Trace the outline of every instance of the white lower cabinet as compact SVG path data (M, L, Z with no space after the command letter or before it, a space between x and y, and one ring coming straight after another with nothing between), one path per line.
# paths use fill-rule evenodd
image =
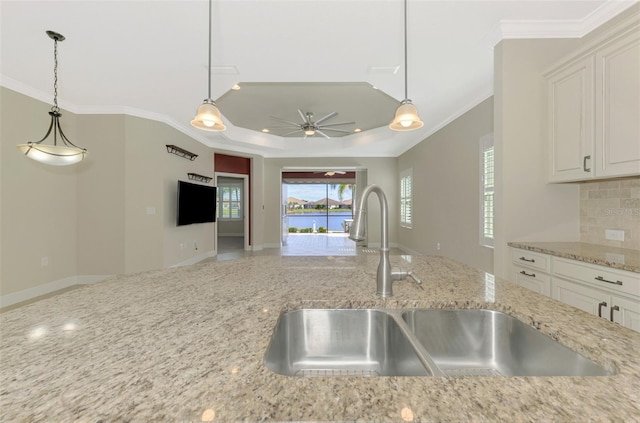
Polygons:
M609 320L636 331L640 332L640 274L607 267L514 248L512 254L513 282L521 286L587 312Z
M551 296L551 281L549 275L523 268L516 267L515 280L516 284L533 291L546 296Z

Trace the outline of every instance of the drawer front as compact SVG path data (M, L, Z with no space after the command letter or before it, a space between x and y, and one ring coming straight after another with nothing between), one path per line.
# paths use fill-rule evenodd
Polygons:
M550 273L550 256L543 254L526 250L513 248L512 251L512 261L515 265L537 270L546 273Z
M640 297L640 275L632 272L618 271L606 267L559 258L554 258L553 263L553 274L581 282L585 282L591 285L614 292L623 293L635 296Z
M551 279L549 275L527 268L516 266L514 266L515 272L514 279L518 285L543 295L551 297Z

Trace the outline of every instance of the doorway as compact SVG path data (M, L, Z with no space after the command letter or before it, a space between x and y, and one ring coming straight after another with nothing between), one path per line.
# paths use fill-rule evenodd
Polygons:
M222 173L216 172L217 201L216 238L216 251L218 254L222 253L249 249L248 238L248 176L229 173Z
M281 195L282 255L356 255L355 245L348 237L349 228L353 218L353 208L356 192L356 172L352 169L342 170L303 170L283 169Z

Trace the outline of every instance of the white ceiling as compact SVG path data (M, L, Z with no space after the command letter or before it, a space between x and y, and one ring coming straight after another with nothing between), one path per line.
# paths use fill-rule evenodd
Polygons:
M47 102L52 103L53 43L44 32L52 29L68 38L59 45L59 105L75 113L123 113L160 120L210 146L271 157L397 156L492 94L493 46L502 38L580 37L638 1L634 0L564 1L408 0L408 76L409 94L426 125L419 131L398 134L385 126L338 138L285 138L233 125L221 110L229 130L223 133L204 133L188 125L207 93L207 60L208 4L207 0L155 1L76 0L60 1L0 0L0 84ZM236 83L348 83L368 83L398 101L404 99L403 4L401 0L215 0L213 8L213 61L212 98L219 99ZM297 121L297 109L308 107L276 90L258 102L253 99L239 105L250 113L265 114L264 103L272 104L267 114ZM350 93L314 101L314 117L340 109L335 121L357 120L343 104ZM250 109L260 104L260 112Z

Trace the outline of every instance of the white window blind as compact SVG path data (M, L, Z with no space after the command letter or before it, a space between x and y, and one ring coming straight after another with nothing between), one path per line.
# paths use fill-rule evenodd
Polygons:
M408 228L412 228L412 192L413 188L412 177L412 169L408 169L400 173L400 223L401 227Z
M234 220L243 218L242 207L242 185L229 184L231 185L222 185L218 187L218 203L219 207L218 214L219 218L224 219Z
M480 234L480 244L486 246L493 247L494 235L494 174L495 164L493 138L493 133L480 138Z

